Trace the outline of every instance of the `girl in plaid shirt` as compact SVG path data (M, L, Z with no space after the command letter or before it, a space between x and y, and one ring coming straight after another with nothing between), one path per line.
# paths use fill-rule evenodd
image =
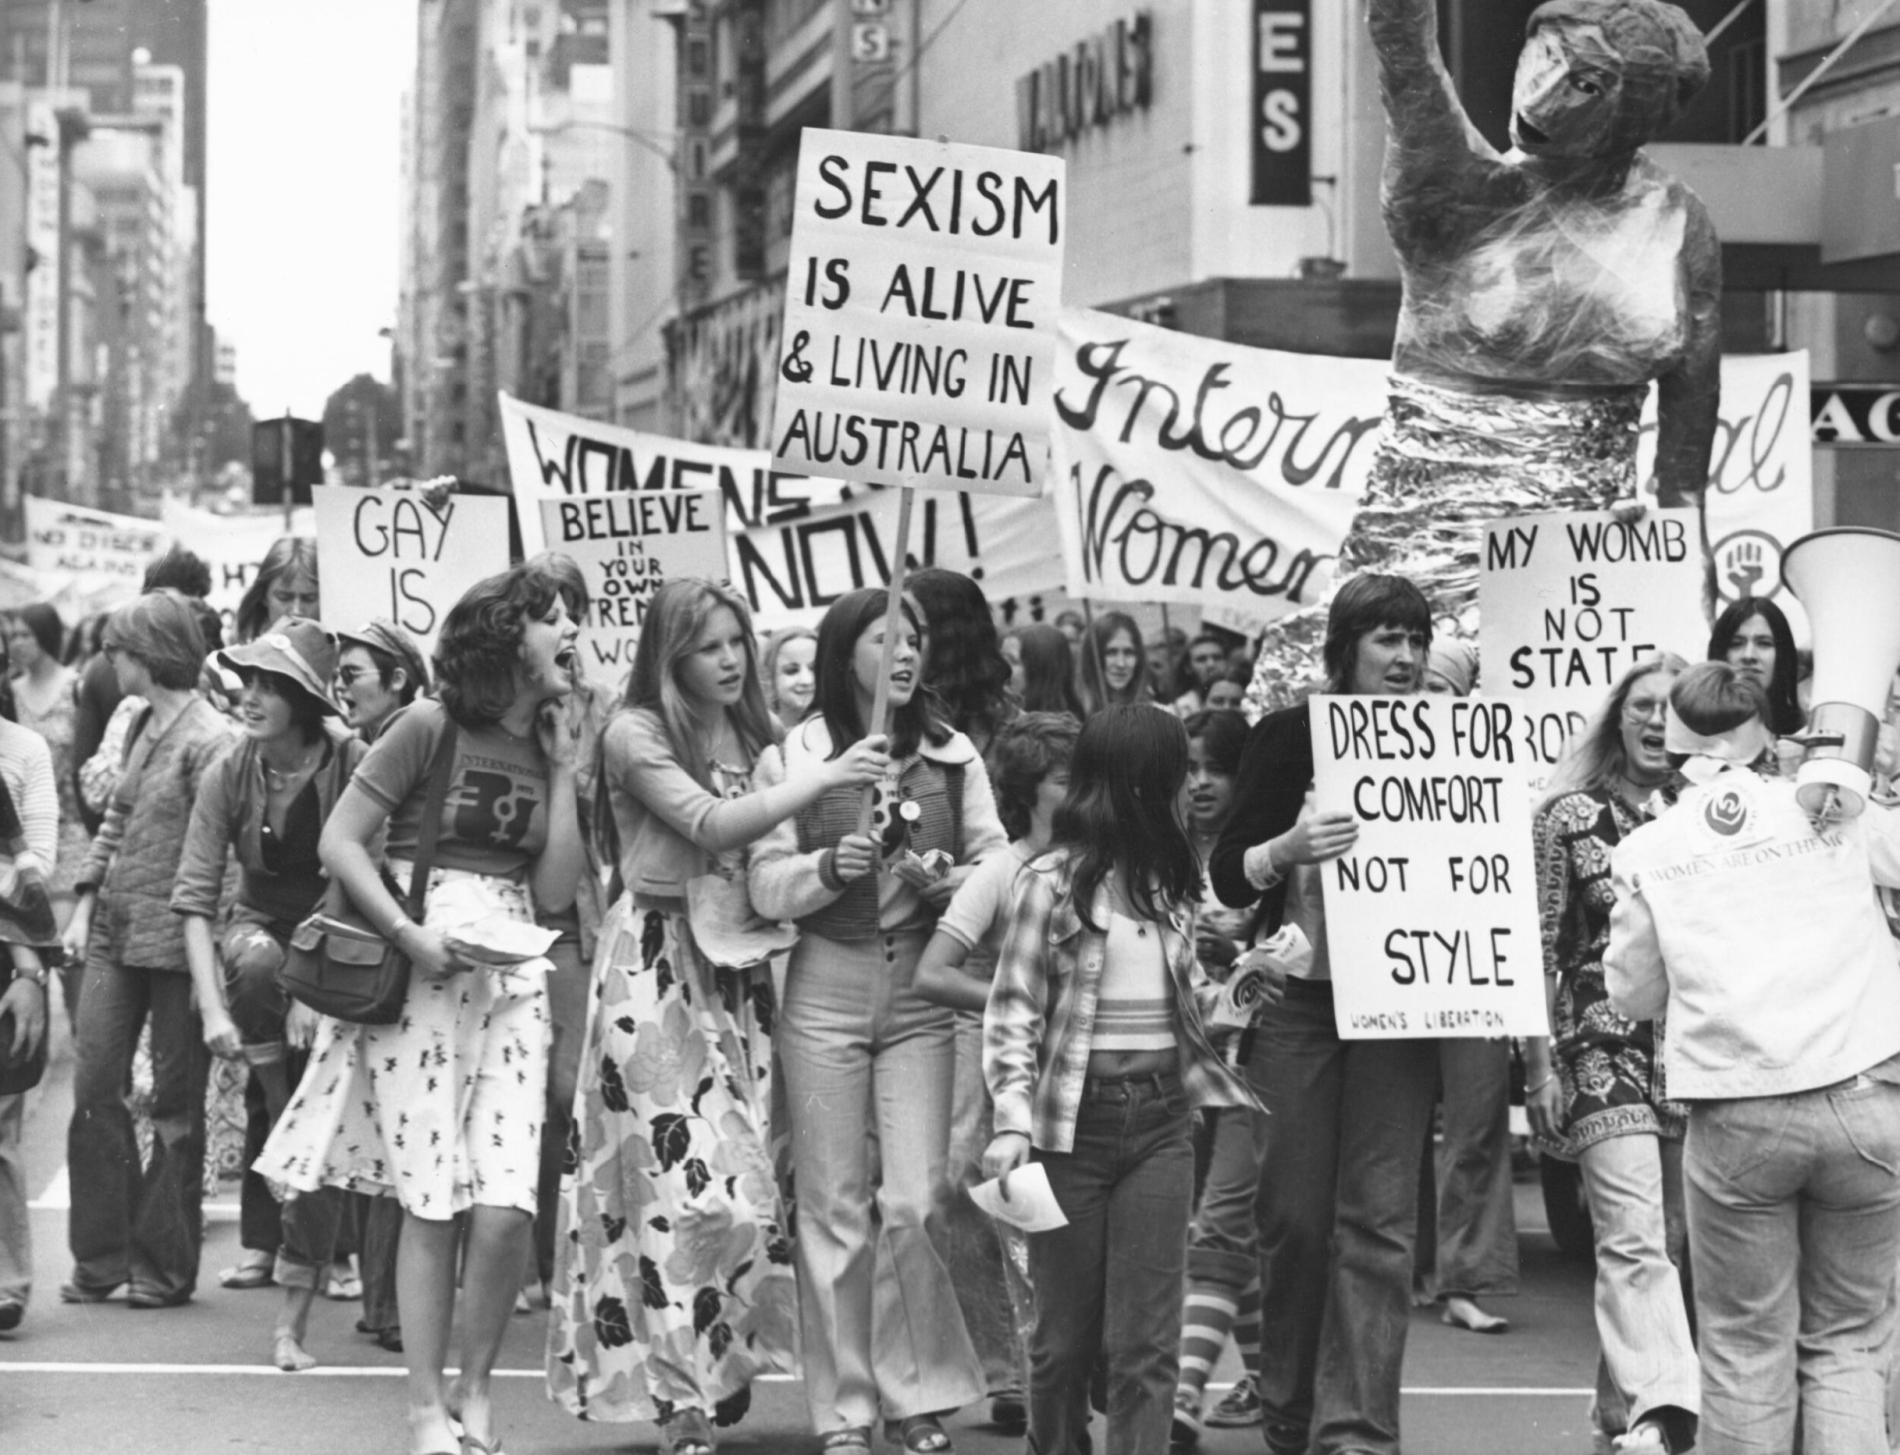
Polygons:
M1068 1226L1029 1236L1033 1286L1062 1293L1038 1299L1030 1359L1030 1436L1045 1455L1078 1455L1089 1448L1088 1375L1100 1344L1108 1360L1108 1455L1161 1455L1167 1448L1178 1365L1179 1316L1193 1183L1192 1112L1195 1105L1258 1105L1213 1049L1202 1019L1220 993L1199 968L1193 927L1202 878L1182 804L1189 746L1180 720L1144 706L1108 707L1089 720L1076 740L1069 793L1055 815L1052 848L1018 875L986 1014L984 1063L998 1130L985 1154L985 1172L1002 1177L1030 1160L1042 1163Z

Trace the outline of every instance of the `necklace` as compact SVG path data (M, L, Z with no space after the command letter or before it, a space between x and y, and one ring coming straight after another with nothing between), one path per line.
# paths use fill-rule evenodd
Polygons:
M322 750L320 745L308 754L302 763L288 770L280 771L273 768L266 762L260 760L267 787L272 791L282 791L301 778L307 776L315 767Z

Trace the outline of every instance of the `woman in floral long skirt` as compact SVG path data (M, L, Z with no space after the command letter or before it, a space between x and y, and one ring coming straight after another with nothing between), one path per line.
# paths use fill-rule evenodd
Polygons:
M773 997L767 957L785 941L753 918L745 901L744 850L749 843L833 788L869 784L888 767L884 738L868 738L799 779L751 792L753 761L779 734L761 693L748 611L725 586L684 578L661 587L648 606L623 709L602 734L602 771L616 842L608 850L627 888L602 926L573 1133L563 1185L547 1366L550 1395L574 1414L593 1421L657 1421L672 1455L710 1455L714 1426L735 1424L748 1409L752 1377L795 1367L797 1313L791 1258L767 1145Z

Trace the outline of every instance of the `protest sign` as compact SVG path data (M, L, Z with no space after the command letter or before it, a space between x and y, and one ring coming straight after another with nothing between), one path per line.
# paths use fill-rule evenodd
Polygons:
M1063 160L1040 154L806 127L800 144L774 421L773 457L783 468L887 485L1033 496L1039 493L1048 441L1048 405L1061 288L1066 183Z
M509 566L508 501L504 498L453 494L432 506L419 491L320 486L313 489L320 568L319 589L323 624L333 631L352 631L379 617L393 621L414 637L426 656L431 652L446 613L472 584Z
M1530 761L1549 766L1628 668L1662 650L1693 660L1701 655L1709 631L1701 606L1703 565L1694 509L1649 510L1638 520L1619 522L1608 512L1546 513L1510 517L1487 526L1479 577L1480 651L1486 694L1511 696L1520 746Z
M766 451L706 445L633 430L529 404L501 394L500 411L513 493L526 550L531 554L545 547L539 502L569 495L716 487L724 498L729 537L745 530L790 522L849 498L853 492L843 481L776 470Z
M1308 699L1315 767L1313 797L1319 810L1349 810L1359 822L1358 840L1346 855L1318 866L1338 1034L1347 1039L1548 1035L1525 760L1515 706L1506 701L1444 696L1315 696Z
M541 524L549 548L575 559L587 581L589 602L580 631L579 650L586 675L603 687L614 691L623 684L651 595L669 580L687 576L720 580L726 573L727 553L722 500L717 489L577 496L540 502Z
M1052 471L1070 595L1111 600L1200 604L1210 619L1252 632L1281 615L1324 598L1336 553L1367 483L1389 363L1282 353L1188 335L1089 310L1064 309L1056 374Z
M1743 596L1770 597L1785 611L1799 641L1807 641L1806 616L1780 578L1781 550L1814 528L1813 450L1808 421L1810 355L1797 351L1777 354L1726 356L1721 362L1721 397L1706 500L1706 544L1713 564L1717 611ZM1638 453L1639 480L1650 480L1655 452L1656 396L1653 389L1645 413Z
M39 571L95 585L123 585L126 598L137 594L147 565L166 548L165 532L159 522L147 518L123 516L28 495L24 499L28 565Z
M169 538L196 553L210 569L211 590L206 599L224 615L227 629L262 560L276 540L286 535L314 537L314 519L308 507L296 507L287 532L282 511L220 515L168 497L162 504L160 519Z
M746 530L734 540L732 580L745 594L756 616L771 625L816 624L826 606L850 590L889 583L902 492L872 489L848 501L789 522ZM994 605L1061 587L1063 577L1060 557L1056 550L1053 503L1045 499L927 493L919 500L907 555L913 565L942 567L972 576Z

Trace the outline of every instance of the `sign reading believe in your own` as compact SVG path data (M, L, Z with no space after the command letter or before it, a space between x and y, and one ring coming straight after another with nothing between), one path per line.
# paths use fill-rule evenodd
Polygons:
M1059 158L884 135L806 128L801 140L774 421L773 458L783 468L887 485L1032 496L1039 493L1047 445L1049 393L1061 286L1064 233L1064 167Z
M722 498L715 489L585 495L540 501L542 525L550 549L568 555L579 564L588 584L589 603L577 643L584 670L592 680L611 690L623 685L651 596L669 579L696 577L717 580L725 576L727 555Z
M1320 810L1350 810L1359 821L1358 839L1348 854L1317 866L1323 889L1326 949L1334 990L1337 1031L1345 1039L1548 1035L1548 1028L1522 730L1508 701L1419 694L1410 696L1312 696L1308 701L1315 765L1313 797Z
M322 622L333 631L355 631L377 617L390 619L414 637L426 657L431 653L445 616L470 586L509 567L508 499L455 494L432 506L419 491L320 486L312 489L320 565L319 588Z
M1695 510L1650 510L1636 520L1621 523L1608 512L1526 514L1495 522L1487 528L1479 578L1480 652L1485 690L1492 696L1508 694L1517 709L1514 721L1526 759L1549 766L1629 667L1664 650L1694 661L1701 655L1709 630L1701 607L1703 567Z

